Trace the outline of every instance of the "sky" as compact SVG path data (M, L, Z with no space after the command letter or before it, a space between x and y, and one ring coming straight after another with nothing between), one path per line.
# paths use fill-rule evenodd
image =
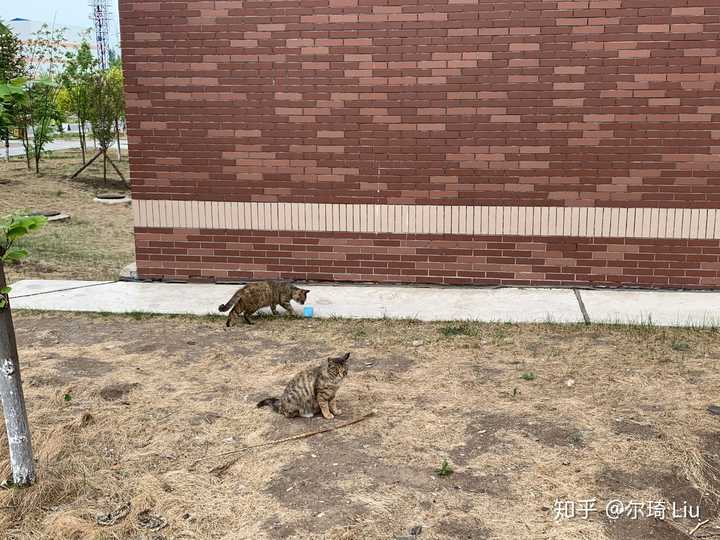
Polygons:
M9 20L15 18L23 18L47 23L51 25L54 19L56 25L63 26L73 25L91 27L92 23L89 17L91 11L87 0L0 0L0 19ZM111 41L119 41L117 34L118 30L117 0L111 0L113 12L114 29Z

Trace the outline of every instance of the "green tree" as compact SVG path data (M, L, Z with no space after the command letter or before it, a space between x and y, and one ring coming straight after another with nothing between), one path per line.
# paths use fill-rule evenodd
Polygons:
M25 83L25 79L20 78L9 82L4 83L0 82L0 136L5 137L6 158L9 162L9 139L10 133L13 128L20 128L21 137L26 148L26 157L29 169L30 165L29 155L27 151L27 131L22 129L25 124L25 113L29 106L29 98Z
M27 97L22 79L17 79L11 82L0 82L0 136L5 140L5 160L10 162L10 133L14 127L19 126L18 115Z
M69 93L67 89L62 86L58 91L56 98L56 107L64 117L68 117L74 115L72 101Z
M7 284L4 268L4 264L18 261L27 256L27 252L14 246L16 240L44 225L47 219L42 216L14 216L0 220L0 395L5 421L13 483L18 486L26 486L32 484L36 477L30 432L22 386L18 354L9 298L10 289Z
M115 122L118 116L115 100L113 98L113 81L109 75L109 71L99 72L94 76L90 92L90 97L91 107L90 118L93 134L98 143L99 151L103 156L103 176L106 181L107 177L107 151L112 144L115 138Z
M22 46L20 41L15 35L5 24L0 21L0 84L6 84L24 75L26 67L22 52ZM5 149L6 161L9 161L9 142L12 128L16 126L15 117L15 109L13 105L14 100L10 95L6 95L9 99L0 96L0 138L5 142Z
M20 125L23 136L22 140L28 162L33 159L36 173L40 174L40 161L46 146L54 140L54 127L58 117L56 97L60 87L54 78L48 74L41 74L38 78L24 83L27 99L23 100L16 118Z
M0 82L7 82L22 76L25 74L25 62L22 52L22 46L20 41L10 28L0 21Z
M65 60L64 47L64 28L57 29L42 25L29 41L25 51L28 62L28 72L30 77L25 86L29 98L17 116L23 132L23 143L28 163L29 164L31 156L34 161L36 174L40 173L40 160L47 144L53 140L54 131L53 122L57 119L56 96L61 86L57 76Z
M86 162L86 142L85 125L89 118L90 112L90 99L89 95L92 78L97 70L97 62L93 57L88 41L83 41L75 53L67 53L65 67L61 77L63 87L67 92L72 106L72 110L77 118L83 164Z
M117 145L118 159L122 159L120 135L120 121L124 121L125 116L124 97L124 83L122 66L119 61L110 66L107 72L109 94L108 98L112 101L112 106L115 113L115 119L114 124L116 141Z
M114 48L111 47L108 51L108 62L110 67L121 64L121 59L120 55L116 52Z
M98 151L96 155L71 176L75 178L101 155L103 159L103 178L107 180L107 166L109 162L121 179L127 182L124 176L108 155L108 150L118 135L117 128L118 120L123 113L122 78L120 70L114 68L103 71L98 71L93 75L89 93L90 113L89 117L93 135L98 144Z

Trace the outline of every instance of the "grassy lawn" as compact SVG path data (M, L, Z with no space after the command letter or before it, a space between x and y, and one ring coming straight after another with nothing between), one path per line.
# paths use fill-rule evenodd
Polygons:
M27 490L0 490L0 528L11 538L212 538L385 539L399 537L421 524L421 539L513 539L603 540L686 539L698 519L606 519L604 505L612 499L699 505L705 533L716 532L720 478L718 419L705 409L718 400L720 345L715 331L674 329L345 320L261 319L254 327L240 326L226 331L220 318L113 316L18 312L16 316L25 387L39 468L38 485ZM336 419L288 419L254 405L259 399L279 394L291 375L325 357L351 351L350 372L337 397L344 414ZM376 409L377 415L352 426L307 438L226 455L232 450L338 424ZM596 498L598 511L582 519L553 520L554 500L575 501ZM96 515L110 512L130 502L130 513L110 527L96 525ZM156 534L142 527L148 512L168 523ZM5 435L0 435L0 478L8 474ZM211 470L238 458L224 473Z
M62 279L115 279L122 267L134 261L132 213L128 205L103 205L93 201L95 194L103 191L126 192L127 188L109 168L108 183L102 180L102 166L99 159L74 181L69 178L81 163L79 151L55 152L41 162L41 175L28 171L24 162L16 157L9 163L0 161L0 217L16 212L39 211L61 211L72 216L69 221L51 222L41 231L26 238L21 245L33 254L20 265L11 266L7 269L10 281L29 278ZM123 161L120 166L124 174L128 175L127 162Z

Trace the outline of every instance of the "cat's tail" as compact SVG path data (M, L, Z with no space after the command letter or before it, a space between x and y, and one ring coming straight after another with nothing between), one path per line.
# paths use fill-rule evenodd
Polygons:
M231 309L237 302L241 296L242 292L242 288L236 292L228 302L219 306L218 309L221 312L225 312Z
M266 398L257 403L257 408L261 408L266 406L270 406L275 412L279 412L280 400L279 398Z

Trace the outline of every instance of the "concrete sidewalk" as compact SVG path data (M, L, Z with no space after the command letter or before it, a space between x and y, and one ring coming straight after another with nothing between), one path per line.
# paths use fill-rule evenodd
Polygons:
M48 143L44 147L45 151L53 151L73 149L80 149L80 144L79 139L58 139ZM24 155L25 151L21 141L17 140L10 140L9 156L17 156ZM97 152L97 148L90 143L87 147L87 150L91 155ZM127 151L127 142L125 139L121 139L121 148L123 151ZM112 153L117 151L117 146L116 144L110 148L111 154L111 158L116 154Z
M505 322L545 322L584 323L583 306L587 315L587 323L652 324L660 326L718 326L720 322L720 292L633 291L629 290L584 290L537 288L449 288L367 285L329 285L315 284L306 286L311 290L307 305L313 306L316 317L375 318L414 318L422 320L467 320ZM14 309L128 313L137 312L168 314L218 315L217 306L227 301L239 286L233 285L74 281L56 280L23 280L12 285L11 304Z

